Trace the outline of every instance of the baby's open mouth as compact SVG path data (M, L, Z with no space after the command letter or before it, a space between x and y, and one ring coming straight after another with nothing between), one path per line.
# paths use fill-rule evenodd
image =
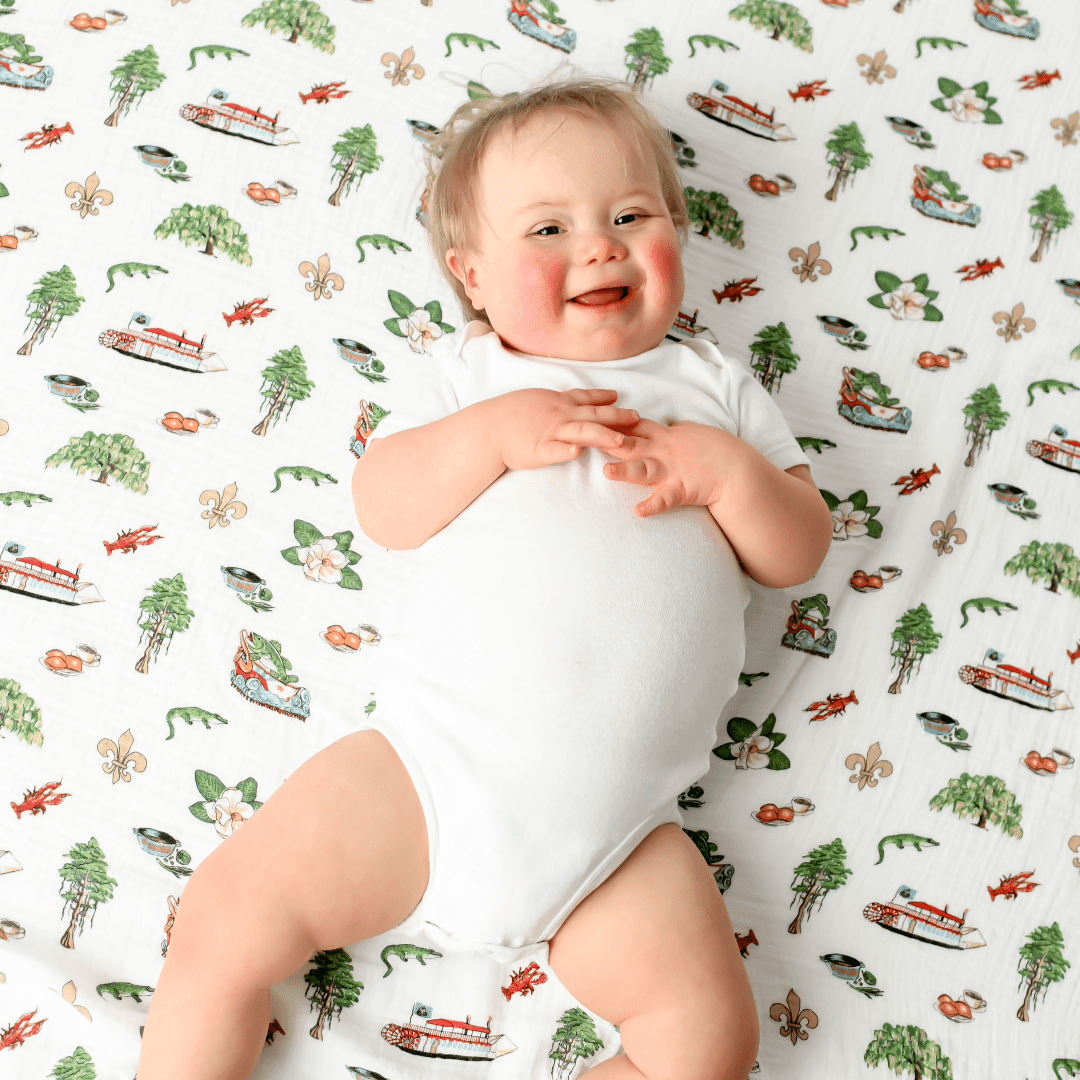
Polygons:
M573 298L571 302L592 306L604 305L620 301L628 295L630 290L627 286L614 288L598 289Z

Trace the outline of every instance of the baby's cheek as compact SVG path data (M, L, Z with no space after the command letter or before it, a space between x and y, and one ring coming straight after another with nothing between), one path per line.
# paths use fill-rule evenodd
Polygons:
M550 329L552 321L560 317L563 304L563 293L565 285L565 272L560 260L535 252L526 254L518 260L514 283L507 283L517 295L517 308L514 314L522 329Z
M681 263L681 254L678 247L667 240L659 238L649 242L646 248L646 259L648 263L651 276L659 283L669 288L674 288L677 282Z

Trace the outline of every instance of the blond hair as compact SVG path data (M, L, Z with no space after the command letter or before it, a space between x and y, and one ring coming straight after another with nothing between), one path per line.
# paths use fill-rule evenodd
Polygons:
M427 229L435 261L458 298L467 319L489 322L485 313L474 309L461 281L450 270L444 257L449 248L475 253L479 218L478 175L483 156L494 135L508 124L515 134L530 115L544 109L558 109L606 122L620 121L644 158L653 157L657 165L663 197L681 242L685 244L689 229L689 217L672 139L668 131L624 82L611 77L592 75L559 79L521 93L479 97L459 105L436 137L424 147L427 155Z

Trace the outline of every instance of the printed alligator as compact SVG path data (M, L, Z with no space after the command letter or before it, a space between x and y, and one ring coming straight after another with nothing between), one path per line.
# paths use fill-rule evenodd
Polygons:
M387 977L392 973L393 969L388 959L388 955L394 955L400 958L403 962L412 957L417 959L421 965L426 966L424 956L442 957L442 953L409 944L408 943L390 945L384 948L380 954L380 958L386 965L388 970L383 977Z
M169 710L166 716L166 721L169 727L170 732L165 741L172 739L175 734L173 723L173 718L179 718L192 727L195 719L203 723L206 729L210 731L210 724L212 720L218 723L227 725L228 721L220 715L195 706L176 707Z
M32 502L39 501L52 502L51 498L43 494L39 494L20 491L11 491L0 493L0 501L6 506L10 506L16 501L24 503L27 507L31 506Z
M275 492L281 488L280 474L286 473L292 476L298 481L307 478L311 479L317 488L321 481L336 484L338 481L330 475L306 466L299 465L291 467L281 467L275 470L274 474L276 482L276 487L270 491Z
M902 849L907 843L912 844L916 850L921 852L921 844L929 844L935 846L940 846L938 842L930 838L919 836L915 834L894 834L883 837L878 844L879 858L874 865L880 864L884 857L884 844L893 843L898 849Z
M106 993L113 995L115 999L119 1001L125 996L133 998L136 1002L141 1003L141 995L153 993L155 988L150 986L135 984L128 982L116 982L99 984L96 988L97 993L102 996Z
M961 613L963 617L961 628L968 622L967 607L973 607L981 613L991 609L1000 617L1002 609L1018 610L1015 605L988 597L980 597L964 601L961 606Z

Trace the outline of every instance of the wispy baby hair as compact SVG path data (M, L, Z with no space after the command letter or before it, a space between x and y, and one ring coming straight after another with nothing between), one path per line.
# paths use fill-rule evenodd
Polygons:
M651 154L658 167L662 193L679 237L685 244L689 228L689 218L672 140L667 130L625 82L600 74L558 79L520 93L473 98L458 106L436 138L426 145L427 160L428 233L436 263L457 296L467 319L488 320L485 313L474 310L463 286L446 265L445 254L449 248L475 252L479 246L479 171L483 156L494 135L508 124L515 135L529 116L543 109L565 110L618 127L631 138L646 161Z

